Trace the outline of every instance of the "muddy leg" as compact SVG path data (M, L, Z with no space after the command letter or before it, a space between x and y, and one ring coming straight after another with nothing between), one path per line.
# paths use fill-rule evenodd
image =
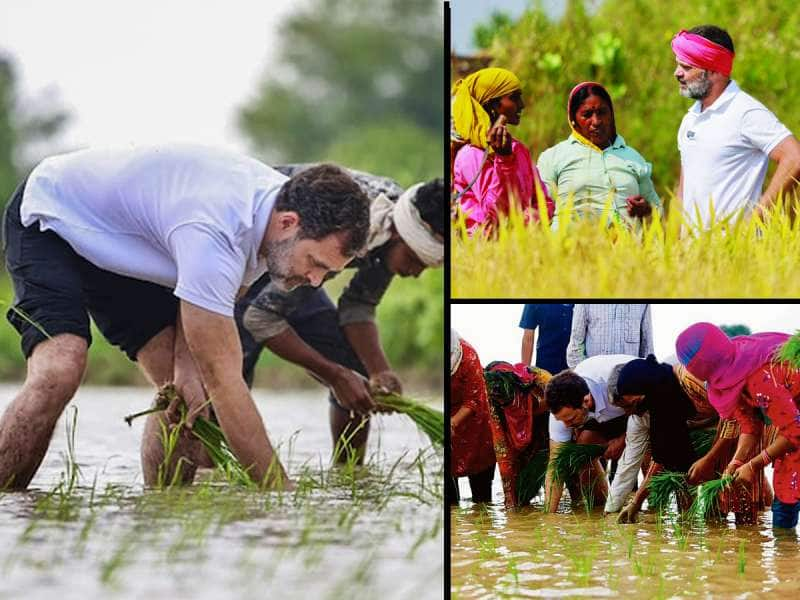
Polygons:
M25 489L35 474L47 451L56 422L78 388L86 366L87 342L81 337L71 334L60 334L37 345L28 360L26 379L20 391L8 407L0 420L0 488L15 489Z

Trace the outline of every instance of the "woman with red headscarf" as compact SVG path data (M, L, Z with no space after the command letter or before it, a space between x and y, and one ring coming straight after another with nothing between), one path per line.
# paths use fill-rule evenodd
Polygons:
M790 339L786 333L765 333L728 338L722 330L710 323L696 323L682 332L676 342L677 355L681 363L697 378L706 381L709 400L722 418L734 417L740 425L741 431L736 453L726 469L739 482L750 486L767 465L774 464L773 484L775 496L772 507L774 527L793 528L797 525L800 501L800 371L792 364L777 360L777 352ZM778 434L770 444L750 459L766 420L777 427Z
M495 457L489 423L489 416L486 387L483 370L476 351L451 328L450 411L451 475L448 483L450 500L457 502L459 498L457 483L458 477L469 477L473 502L490 502L492 482L495 468Z
M543 196L549 217L553 215L553 202L533 163L528 149L508 132L507 125L518 125L524 105L520 81L512 72L501 68L486 68L478 71L456 82L453 87L451 141L456 140L459 147L452 166L453 191L456 195L458 207L465 217L467 231L470 235L482 227L489 232L498 223L500 216L510 214L512 199L527 220L538 215L538 197Z
M580 216L601 216L611 197L611 219L631 225L637 220L649 216L653 211L662 212L661 202L654 188L651 177L652 168L635 149L627 145L623 137L617 134L612 100L606 89L597 82L584 82L575 86L570 93L567 105L567 114L571 135L565 140L543 152L538 161L538 168L546 184L556 196L555 228L570 200Z

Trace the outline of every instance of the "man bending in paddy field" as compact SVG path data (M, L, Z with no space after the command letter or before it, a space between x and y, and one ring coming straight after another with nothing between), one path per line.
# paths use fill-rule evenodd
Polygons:
M396 393L402 393L402 385L384 353L375 321L375 311L395 275L402 277L418 277L426 268L442 266L443 254L445 194L442 179L417 184L404 191L392 180L350 170L351 174L371 200L370 223L366 255L355 258L348 266L357 270L339 299L337 308L322 288L302 287L288 292L275 285L269 272L256 282L235 307L244 354L244 378L252 385L255 365L264 346L277 355L308 370L330 388L329 421L335 449L337 440L346 439L361 461L369 432L368 414L375 408L371 393L373 389ZM286 174L302 172L308 165L277 167ZM335 459L347 460L347 452L335 452Z
M87 150L49 158L37 166L12 197L4 219L6 262L15 290L14 306L6 316L19 332L29 370L24 385L0 420L0 485L20 490L28 486L46 453L55 424L82 380L90 338L89 314L105 337L136 362L156 388L173 381L187 403L189 427L199 414L208 414L208 398L235 455L256 481L279 487L289 482L277 458L241 372L242 355L233 314L237 293L267 271L278 286L319 285L327 273L340 270L365 246L369 223L368 199L349 175L334 165L320 165L290 178L251 158L190 144L107 151ZM146 485L156 484L164 453L159 433L164 419L177 423L177 405L162 415L149 415L142 442L142 465ZM197 465L208 459L199 440L184 434L165 473L167 482L182 457L181 481L191 482Z
M681 95L696 100L682 120L678 133L678 146L681 157L681 176L677 195L688 218L694 222L699 212L701 227L709 228L711 220L711 202L717 218L732 215L743 209L745 214L762 213L771 208L779 194L794 189L800 176L800 142L764 105L740 89L730 77L735 54L733 42L727 31L712 25L703 25L678 33L671 41L677 64L674 74L679 84ZM778 164L766 191L761 192L770 159Z

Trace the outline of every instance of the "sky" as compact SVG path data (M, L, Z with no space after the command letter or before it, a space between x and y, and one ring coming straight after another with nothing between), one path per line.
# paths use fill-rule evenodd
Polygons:
M235 129L236 108L256 93L259 81L278 57L278 26L284 16L305 6L306 0L161 0L154 2L123 0L1 0L0 5L0 53L13 57L26 103L53 98L73 115L58 143L61 150L89 146L172 141L195 142L247 151L246 139Z
M674 353L674 342L680 332L693 322L706 321L718 324L747 324L753 332L774 331L793 333L800 328L800 304L746 304L742 303L720 304L653 304L651 308L652 316L655 354L661 360ZM451 324L462 337L475 347L482 364L497 360L516 362L520 361L522 331L518 326L524 304L452 304L451 309Z

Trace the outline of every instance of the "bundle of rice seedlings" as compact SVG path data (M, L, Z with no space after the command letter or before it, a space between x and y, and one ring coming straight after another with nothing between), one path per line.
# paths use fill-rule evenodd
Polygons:
M578 444L570 442L561 445L552 459L550 467L554 482L560 483L564 483L577 474L595 458L602 456L605 451L605 446L594 444Z
M249 486L254 484L253 480L232 452L219 425L212 421L199 416L195 420L191 431L201 442L215 466L223 472L229 482ZM172 401L180 396L173 384L167 384L159 390L152 407L146 410L126 416L125 421L130 427L135 418L156 412L165 411ZM185 413L185 404L183 408Z
M712 480L698 486L695 499L689 510L689 514L694 518L705 520L709 517L720 511L719 497L724 489L730 485L733 480L731 475L726 475L719 479Z
M653 510L659 513L665 513L670 504L670 499L674 493L677 497L680 493L691 494L692 490L687 481L686 474L678 472L665 471L652 476L648 484L649 495L648 496L648 503Z
M800 369L800 329L795 334L788 339L785 343L777 348L775 354L775 360L782 362L788 362L794 369Z
M704 428L691 430L689 433L689 437L696 457L700 458L706 455L712 447L716 434L716 427L712 428Z
M409 417L423 433L425 433L434 445L444 446L444 413L410 398L396 394L375 394L374 399L378 404L392 409Z
M534 454L532 458L521 471L518 477L516 484L517 501L520 506L525 506L533 499L544 484L549 458L549 452L546 450L540 450Z

